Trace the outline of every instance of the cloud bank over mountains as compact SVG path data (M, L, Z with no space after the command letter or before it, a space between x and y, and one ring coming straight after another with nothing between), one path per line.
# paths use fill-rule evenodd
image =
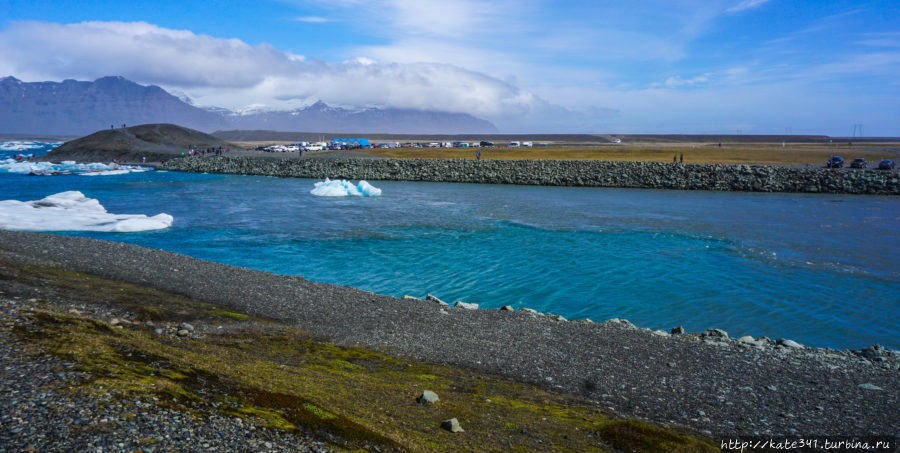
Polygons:
M238 39L224 39L201 35L185 30L173 30L146 23L94 22L63 24L40 22L19 22L0 32L0 73L13 75L24 80L92 79L108 75L115 75L185 93L198 105L238 109L261 104L271 109L291 109L321 100L331 105L359 107L380 107L466 113L481 117L524 117L554 108L530 93L487 75L448 64L432 63L380 63L362 58L333 63L284 52L266 44L252 46Z

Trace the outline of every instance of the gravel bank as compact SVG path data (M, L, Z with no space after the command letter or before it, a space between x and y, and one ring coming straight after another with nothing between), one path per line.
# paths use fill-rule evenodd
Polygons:
M575 322L524 311L477 310L443 307L439 303L381 296L352 288L311 282L303 279L238 268L131 245L73 237L0 231L0 248L6 258L57 264L63 267L211 301L257 316L279 319L342 344L360 344L434 362L469 367L579 395L621 415L692 427L711 436L758 435L896 435L900 430L900 418L896 417L900 394L900 357L897 352L875 349L858 353L809 348L757 339L731 340L712 330L705 335L652 332L615 319L602 323Z
M313 178L417 181L501 184L608 187L695 190L879 194L900 194L900 174L893 171L863 170L844 170L763 165L677 164L645 162L531 160L401 159L354 159L350 158L290 159L261 156L253 157L216 157L208 156L172 160L158 168L180 171Z

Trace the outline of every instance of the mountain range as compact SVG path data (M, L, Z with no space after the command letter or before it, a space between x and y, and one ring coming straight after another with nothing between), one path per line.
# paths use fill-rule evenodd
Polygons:
M103 129L149 123L172 123L206 132L240 129L246 130L259 129L293 132L333 132L423 134L497 133L496 127L490 122L467 114L390 108L372 108L353 110L329 106L321 101L305 108L286 111L256 111L241 113L221 108L198 108L157 86L144 86L121 77L104 77L91 82L67 79L61 82L24 82L11 76L0 79L0 133L78 135L83 135Z

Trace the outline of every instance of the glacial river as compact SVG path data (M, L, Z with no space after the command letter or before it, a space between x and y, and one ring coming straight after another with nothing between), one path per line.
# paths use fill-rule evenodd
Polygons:
M324 197L310 194L317 180L156 172L141 172L89 177L79 175L31 176L0 172L0 200L29 201L74 189L97 201L111 213L155 215L165 213L175 217L170 228L143 232L64 232L169 250L208 260L361 288L392 296L433 294L450 303L460 300L495 309L506 304L560 314L570 319L627 318L639 326L666 329L681 325L690 331L719 327L734 337L746 335L788 338L815 347L860 348L874 343L900 349L900 328L896 321L900 306L900 197L809 194L777 194L515 186L369 181L383 192L377 197Z

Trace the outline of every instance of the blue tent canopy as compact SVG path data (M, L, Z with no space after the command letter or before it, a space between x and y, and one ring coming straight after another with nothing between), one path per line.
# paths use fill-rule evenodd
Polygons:
M339 144L343 146L352 146L367 147L371 146L370 140L363 138L335 138L331 140L333 144Z

